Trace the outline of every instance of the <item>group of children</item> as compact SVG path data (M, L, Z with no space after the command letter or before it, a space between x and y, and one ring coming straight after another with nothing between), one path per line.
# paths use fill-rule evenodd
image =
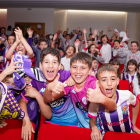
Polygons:
M124 42L120 42L119 34L115 32L110 41L107 34L103 36L101 31L98 37L97 35L98 31L95 29L87 41L86 35L87 31L83 28L83 32L80 32L80 28L78 27L76 34L68 34L68 30L64 32L63 37L61 34L60 27L58 28L58 32L54 35L50 47L45 39L41 39L38 44L34 47L33 32L31 28L27 29L28 37L28 44L24 37L19 27L15 31L15 36L8 36L8 41L4 40L10 45L5 50L1 59L3 71L0 75L0 82L6 90L8 97L9 97L8 93L14 96L19 110L17 117L11 116L14 107L10 105L11 112L6 117L2 107L0 114L0 120L1 126L5 125L3 120L8 118L18 119L22 119L22 129L21 136L23 140L31 139L31 132L38 134L40 118L40 111L46 120L45 123L64 125L86 128L92 128L91 139L94 140L101 140L104 136L105 132L110 131L136 133L140 134L140 130L136 127L136 122L139 111L139 103L138 99L140 94L140 67L139 50L138 52L139 44L135 41L131 42L131 46L130 50L127 50ZM128 80L130 84L130 91L133 86L134 94L129 91L119 90L118 91L119 79ZM133 105L133 119L130 118L129 105ZM5 94L1 94L0 102L1 104L4 95ZM31 122L35 122L35 132ZM33 59L35 55L35 68L33 65ZM124 70L120 70L124 64ZM2 93L2 88L0 85L1 93ZM57 45L61 42L61 46Z

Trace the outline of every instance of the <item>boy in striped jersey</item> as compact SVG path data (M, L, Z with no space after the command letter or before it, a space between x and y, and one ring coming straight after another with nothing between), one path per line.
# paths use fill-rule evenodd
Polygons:
M140 130L136 127L136 122L139 110L139 102L135 96L129 91L125 90L116 90L119 83L119 79L117 76L117 72L113 66L109 64L105 65L104 65L99 68L97 73L98 83L96 83L96 89L94 90L92 89L88 89L87 94L87 99L92 103L90 103L88 112L90 117L90 124L92 129L91 138L93 140L98 140L102 139L102 138L101 134L96 125L97 112L99 115L100 123L102 131L102 135L104 135L106 131L126 132L131 133L133 132L138 133L140 134ZM93 100L92 96L94 96L93 93L95 93L95 90L101 90L102 91L102 95L99 91L100 95L100 100L102 100L103 95L116 101L117 107L117 108L115 111L109 112L105 107L100 104L94 104L96 103L95 98ZM133 117L132 122L130 116L129 107L130 103L134 107L133 110Z

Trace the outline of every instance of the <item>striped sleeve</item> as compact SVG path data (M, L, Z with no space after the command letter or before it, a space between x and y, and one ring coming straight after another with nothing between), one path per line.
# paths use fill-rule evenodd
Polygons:
M98 109L99 105L95 103L90 103L89 105L88 112L88 116L91 118L97 118Z

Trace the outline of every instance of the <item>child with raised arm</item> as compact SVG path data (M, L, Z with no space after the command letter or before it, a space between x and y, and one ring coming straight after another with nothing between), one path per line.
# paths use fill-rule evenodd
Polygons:
M126 90L116 90L119 83L119 79L117 76L117 72L115 68L111 65L107 64L102 66L98 69L97 75L98 81L96 85L96 89L95 90L91 89L88 89L87 94L87 100L91 102L89 106L88 112L91 117L90 120L90 125L92 129L91 138L93 140L101 140L105 133L106 132L108 131L123 132L133 133L132 132L140 133L140 131L136 126L136 122L139 110L139 102L137 99L130 91ZM115 101L117 105L117 109L114 111L110 111L101 104L96 104L96 100L98 100L105 101L104 96ZM100 132L97 127L96 124L97 113L99 114L101 128L103 130ZM134 108L133 109L133 114L132 123L130 116L129 107L130 103ZM98 90L98 96L100 96L101 97L95 100L95 94ZM102 133L102 136L101 137L101 133Z
M12 46L10 47L5 56L6 56L7 59L11 59L14 52L15 51L18 53L27 57L29 56L29 58L32 58L33 56L33 52L30 46L24 38L22 32L18 26L18 29L15 29L16 39L16 40ZM26 56L26 55L26 50L28 54L28 56Z
M67 84L67 80L66 82L62 83L58 82L57 78L54 82L48 84L46 91L51 100L49 101L53 101L53 93L57 93L60 96L69 95L70 92L71 99L73 103L74 108L79 121L78 125L79 127L90 128L89 124L88 109L89 102L87 100L86 92L88 88L96 89L96 78L90 74L92 71L91 67L92 65L92 60L90 56L86 53L81 52L76 54L71 58L70 65L71 65L70 68L71 76L75 82L75 85L71 87L68 87ZM116 109L116 105L114 101L107 98L109 106L111 105L110 110L111 111ZM63 83L64 84L65 83L65 87L64 87ZM46 97L44 96L44 98L48 98ZM98 124L99 126L99 121Z
M68 46L74 46L74 43L76 39L78 33L80 29L78 26L77 31L76 33L72 39L70 39L70 34L67 34L65 38L60 34L60 27L58 27L58 32L61 39L63 43L64 49L65 50L66 50Z

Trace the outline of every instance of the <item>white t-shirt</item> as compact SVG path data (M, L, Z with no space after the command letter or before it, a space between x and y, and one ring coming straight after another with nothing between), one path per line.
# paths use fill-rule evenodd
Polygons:
M111 45L109 44L105 44L107 45L103 45L101 48L100 52L102 55L103 60L104 58L104 62L102 63L109 63L109 62L111 58Z
M66 56L62 58L61 59L61 63L64 67L64 70L70 70L70 58L66 58Z

